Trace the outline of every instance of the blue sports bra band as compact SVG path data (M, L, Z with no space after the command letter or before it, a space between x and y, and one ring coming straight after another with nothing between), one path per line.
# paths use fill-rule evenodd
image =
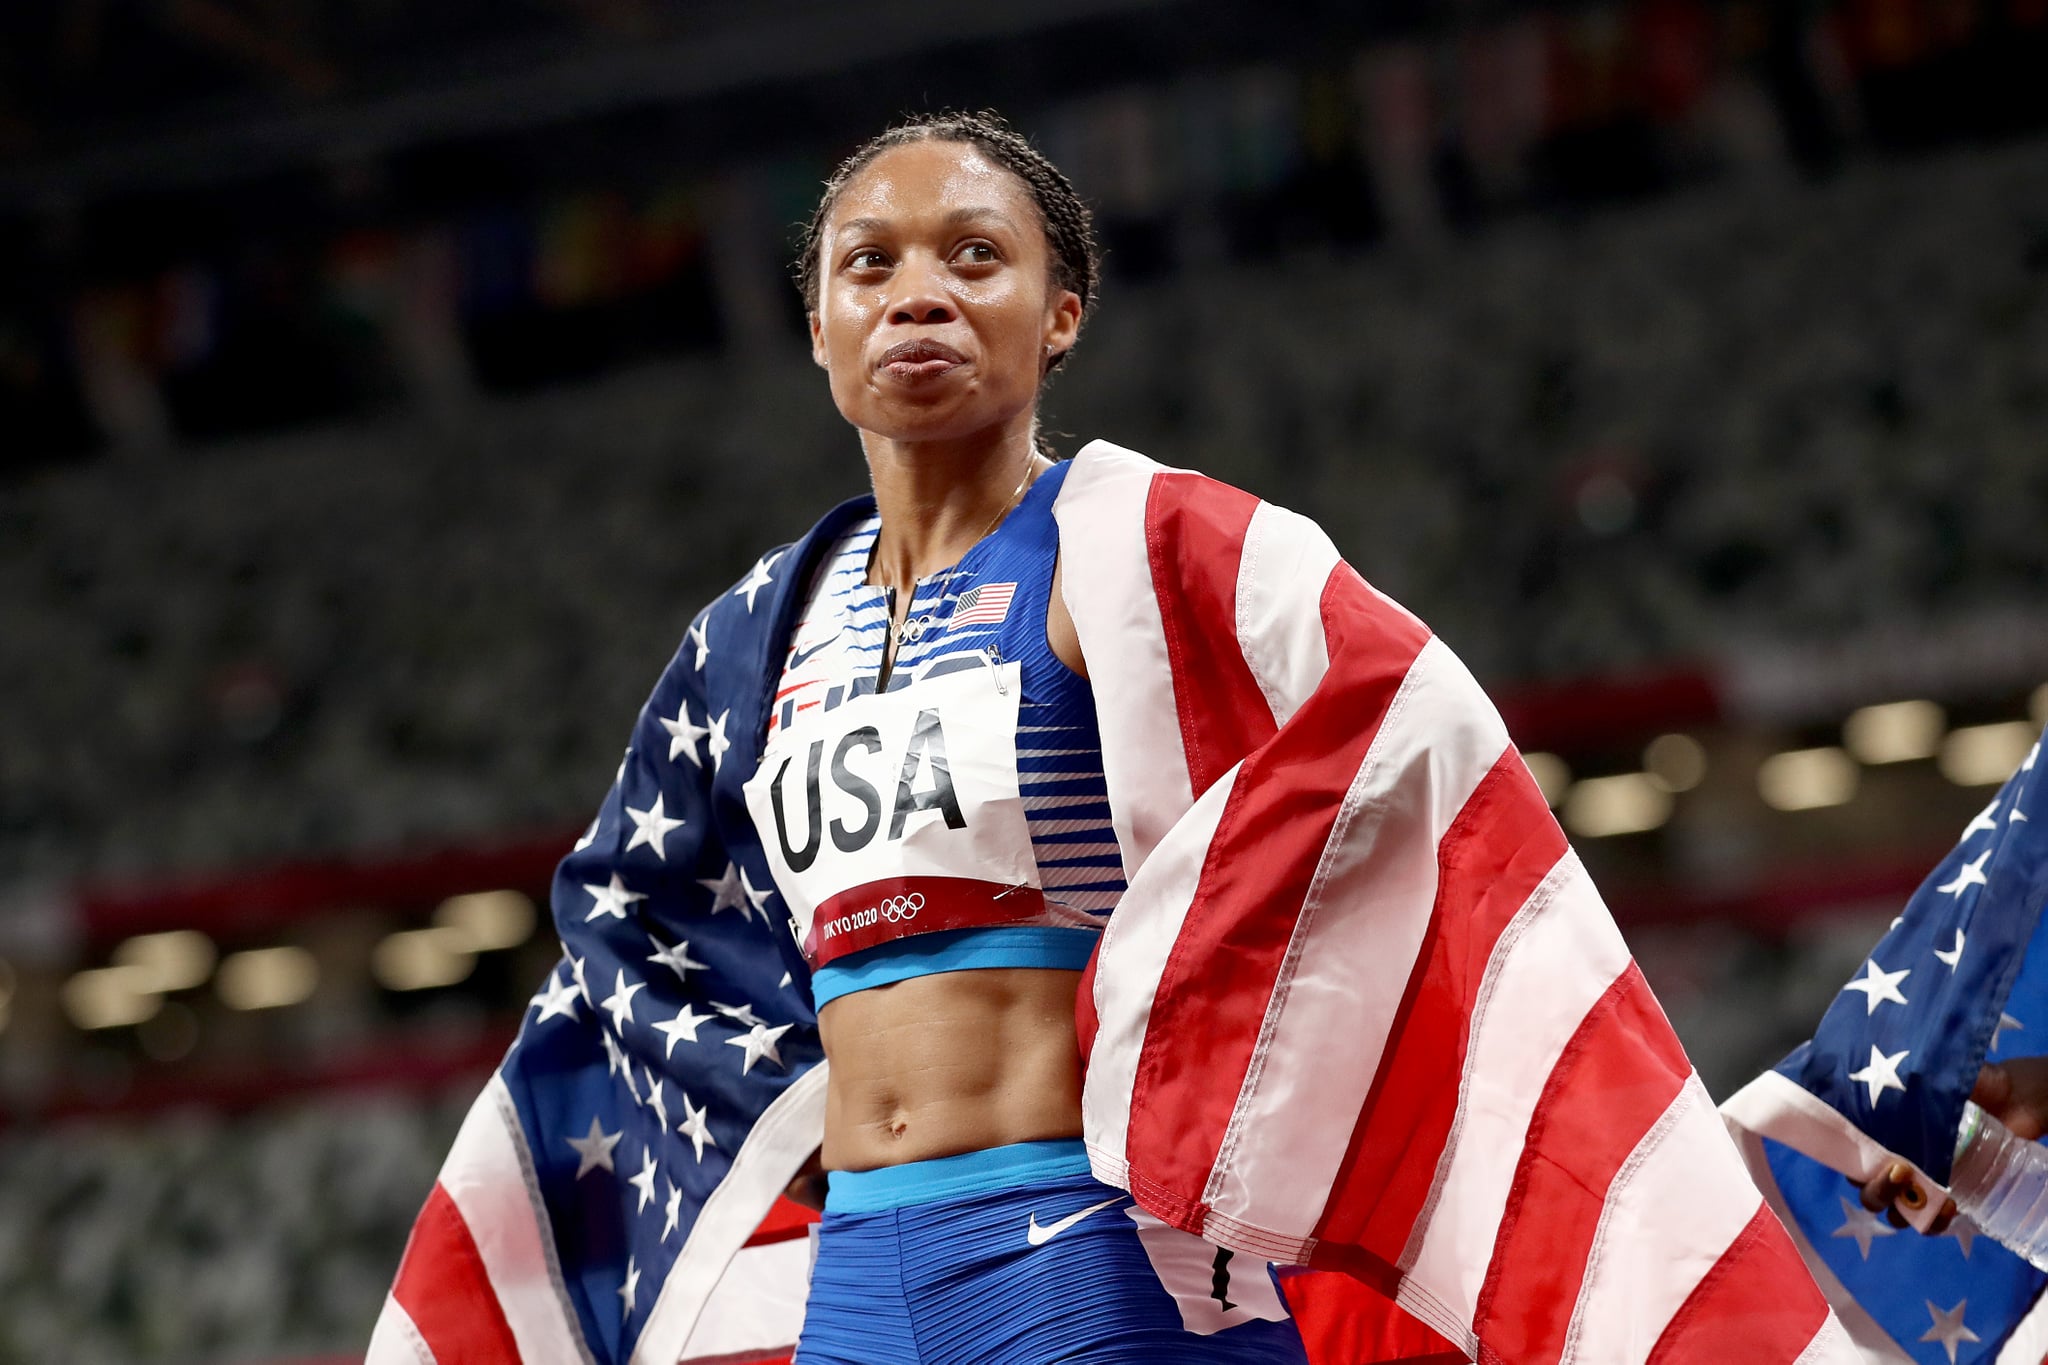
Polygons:
M1004 926L928 933L896 939L816 968L811 982L817 1008L842 995L935 973L990 968L1049 968L1079 971L1085 968L1100 937L1099 930L1050 926Z

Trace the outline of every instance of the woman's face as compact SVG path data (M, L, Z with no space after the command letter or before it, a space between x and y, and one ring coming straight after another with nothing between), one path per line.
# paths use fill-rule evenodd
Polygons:
M898 441L959 440L1030 418L1048 355L1071 348L1079 328L1081 300L1049 279L1050 249L1035 202L1021 180L970 144L929 139L885 150L843 187L821 235L819 296L810 318L814 359L829 372L834 401L847 420L867 432Z

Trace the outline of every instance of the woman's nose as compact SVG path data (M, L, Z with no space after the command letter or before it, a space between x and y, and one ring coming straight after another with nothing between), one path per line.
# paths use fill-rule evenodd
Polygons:
M941 323L953 320L956 311L934 268L913 261L900 265L894 282L897 286L888 311L889 320L894 323L923 324Z

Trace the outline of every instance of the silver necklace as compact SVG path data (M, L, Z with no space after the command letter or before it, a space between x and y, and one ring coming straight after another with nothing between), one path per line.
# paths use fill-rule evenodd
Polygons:
M878 681L878 690L885 688L904 642L916 643L931 626L932 620L929 612L913 620L906 611L903 621L899 624L896 611L897 588L890 586L885 589L885 603L890 641L887 659ZM973 543L947 571L939 586L935 606L945 601L966 554L989 535L1018 502L1030 480L1038 452L1029 451L1018 484ZM916 585L919 580L914 579L911 588L911 607L915 605Z

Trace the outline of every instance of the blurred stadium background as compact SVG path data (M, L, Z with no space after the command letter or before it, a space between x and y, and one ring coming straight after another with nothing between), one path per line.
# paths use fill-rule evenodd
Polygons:
M1048 407L1065 449L1101 434L1317 515L1368 577L1428 618L1492 689L1717 1096L1802 1038L1894 910L2048 718L2048 0L1658 0L1573 4L995 0L977 7L626 0L50 0L0 11L0 1362L343 1362L359 1356L411 1220L459 1118L556 952L535 900L607 783L635 711L695 608L865 476L802 344L800 307L782 272L794 229L836 157L905 108L995 105L1033 134L1097 205L1108 250L1104 303Z

